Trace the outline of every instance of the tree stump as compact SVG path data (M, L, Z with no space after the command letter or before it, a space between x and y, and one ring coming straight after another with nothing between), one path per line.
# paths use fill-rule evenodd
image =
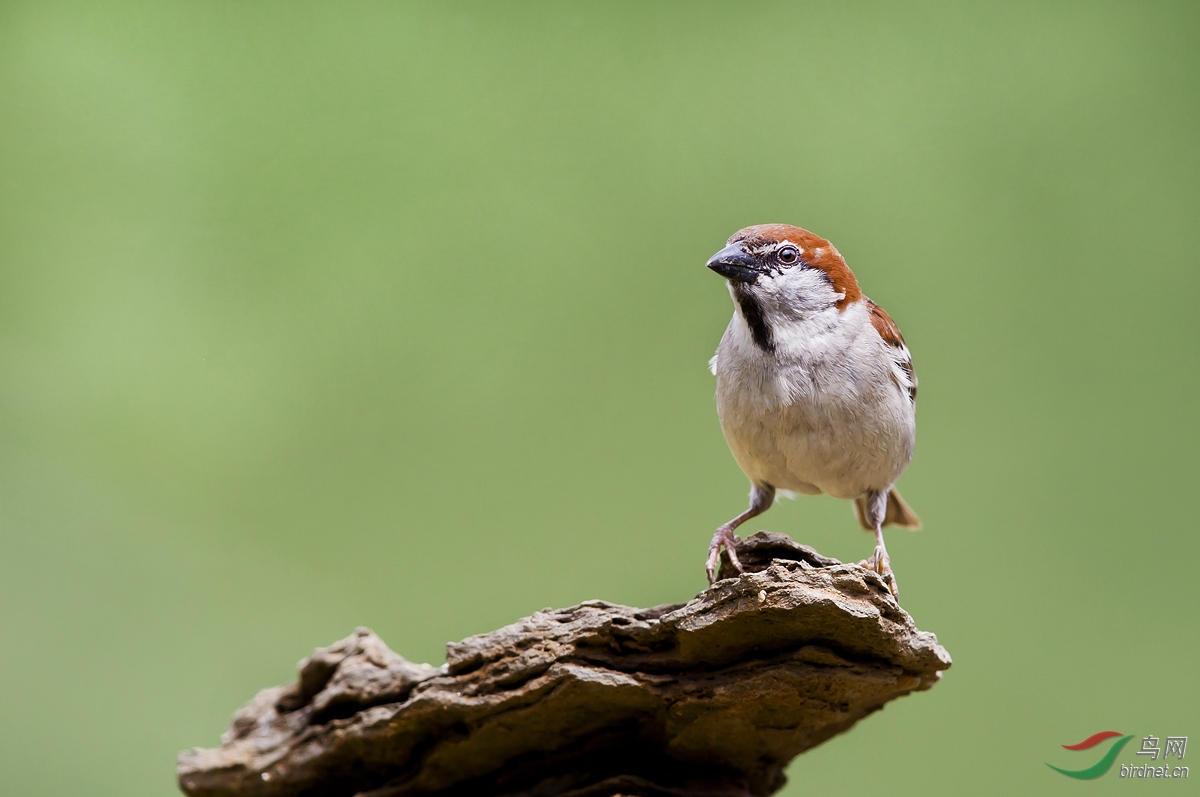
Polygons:
M570 608L540 611L507 627L448 645L447 663L438 668L406 661L365 628L302 661L296 683L262 690L236 714L219 747L181 752L177 769L180 788L191 797L392 797L490 795L513 797L755 797L772 794L784 784L783 769L794 756L847 729L891 700L933 686L952 662L933 634L919 631L876 573L822 556L782 535L759 532L738 544L746 574L738 575L724 559L720 580L687 603L639 609L592 600Z

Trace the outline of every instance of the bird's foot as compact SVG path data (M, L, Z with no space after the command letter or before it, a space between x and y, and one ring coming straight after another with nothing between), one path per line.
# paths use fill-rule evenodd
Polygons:
M720 548L724 545L732 564L740 574L745 571L738 558L736 551L736 544L740 541L730 528L722 526L715 532L709 547L709 553L706 565L706 571L710 584L714 583L720 566Z
M898 583L890 565L890 558L883 546L877 545L871 557L860 562L860 566L877 573L882 577L892 594L898 598Z

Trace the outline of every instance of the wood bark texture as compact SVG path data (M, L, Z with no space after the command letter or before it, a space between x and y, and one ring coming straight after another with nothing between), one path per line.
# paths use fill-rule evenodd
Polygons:
M513 797L760 797L780 789L788 761L899 697L934 685L952 660L933 634L919 631L875 573L825 557L781 535L761 532L739 543L738 553L748 572L739 576L724 562L720 580L687 603L639 609L594 600L566 609L540 611L505 628L450 644L443 667L410 663L365 628L300 662L297 682L263 690L236 714L219 747L181 752L177 771L180 788L192 797L392 797L490 795Z

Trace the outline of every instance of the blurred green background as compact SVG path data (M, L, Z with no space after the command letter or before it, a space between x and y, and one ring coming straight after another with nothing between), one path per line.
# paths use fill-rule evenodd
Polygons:
M723 283L702 265L734 230L756 222L791 221L831 239L908 337L921 381L917 456L900 485L926 529L888 536L907 610L950 649L956 664L936 689L898 702L792 764L786 794L1055 793L1076 785L1046 767L1092 764L1059 748L1101 730L1155 736L1200 734L1196 497L1200 322L1196 249L1200 204L1200 7L1193 3L1011 3L991 8L950 3L541 4L57 3L0 4L0 757L0 793L8 795L170 795L178 749L215 745L232 712L261 687L291 680L298 658L367 624L409 659L440 663L445 641L493 629L541 608L600 598L639 606L686 600L704 586L703 561L711 530L743 508L748 487L719 434L707 362L732 311ZM872 550L846 504L822 497L781 503L758 523L850 561ZM1115 771L1085 787L1098 795L1122 790Z

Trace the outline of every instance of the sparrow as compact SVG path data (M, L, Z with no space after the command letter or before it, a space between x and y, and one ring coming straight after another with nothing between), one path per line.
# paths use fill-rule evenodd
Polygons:
M749 508L717 529L711 540L706 568L710 584L715 580L722 544L739 573L744 571L735 551L737 527L768 510L778 493L825 494L852 501L860 524L875 535L874 553L859 564L878 573L896 597L899 591L882 534L886 525L917 529L921 523L893 486L913 458L917 380L910 353L898 328L886 312L864 295L842 256L830 242L807 230L785 224L763 224L739 230L705 265L726 279L735 311L709 367L716 378L716 404L723 433L734 458L751 483Z

